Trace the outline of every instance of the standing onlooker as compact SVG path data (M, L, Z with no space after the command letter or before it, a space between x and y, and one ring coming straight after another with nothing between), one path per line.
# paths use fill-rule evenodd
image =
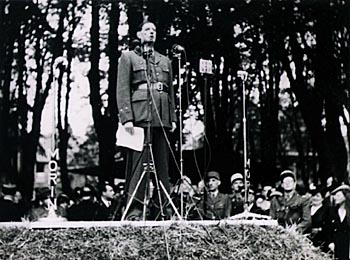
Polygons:
M275 197L271 200L270 215L273 219L277 219L279 223L284 226L289 225L296 224L298 232L304 233L311 225L311 217L310 212L309 199L303 197L299 195L296 191L296 178L293 172L289 170L286 170L281 173L280 177L281 181L281 185L283 189L283 196Z
M330 207L329 212L326 219L325 231L329 240L328 246L331 251L334 251L335 258L339 260L349 260L350 230L350 186L343 184L331 192L333 197L335 205L334 207Z
M311 232L310 237L312 241L315 246L320 246L324 249L326 237L326 235L324 231L324 224L326 215L328 208L328 206L323 203L326 190L322 187L315 187L317 188L311 190L310 192L312 197L311 196L310 205L310 210L312 221Z
M106 182L101 185L100 190L100 197L97 208L96 220L106 221L108 220L112 220L113 215L115 206L114 201L115 192L113 186L108 182Z
M45 218L49 216L50 196L50 189L47 187L43 187L38 189L37 189L35 193L35 200L33 206L29 212L29 220L32 221L37 221L43 218Z
M219 192L219 187L221 183L220 176L218 172L214 171L209 171L205 179L207 188L201 199L198 204L198 209L202 218L209 220L215 220L228 218L230 216L231 208L231 204L229 196L227 194L223 194Z
M67 215L68 220L77 221L94 221L97 213L97 204L95 203L94 192L94 191L90 186L86 185L81 189L80 193L79 193L81 197L80 199L76 198L76 203L71 206L68 210Z
M17 185L11 184L3 184L2 187L3 198L0 199L0 221L6 222L15 221L21 221L22 213L22 212L15 200L16 186Z
M62 193L57 196L57 204L56 215L59 217L67 219L67 211L70 205L70 199L66 194Z
M236 173L231 176L231 186L232 194L230 195L231 203L232 203L231 208L231 212L230 214L231 216L244 212L244 196L242 196L242 190L244 189L243 176L241 173Z

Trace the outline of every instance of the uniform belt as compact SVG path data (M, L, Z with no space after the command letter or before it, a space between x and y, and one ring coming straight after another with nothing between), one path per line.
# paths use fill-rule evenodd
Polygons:
M151 83L149 87L151 89L157 90L161 92L163 91L168 93L168 86L165 84L161 82L157 82L155 83ZM147 83L143 83L143 84L138 85L137 89L142 89L146 90L148 89L147 87Z

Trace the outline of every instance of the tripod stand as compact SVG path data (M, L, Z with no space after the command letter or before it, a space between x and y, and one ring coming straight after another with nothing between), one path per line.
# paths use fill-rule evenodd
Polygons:
M141 154L134 153L137 159L133 161L133 164L137 166L132 170L132 177L135 182L131 185L134 185L137 179L137 184L129 189L129 199L121 220L124 220L132 204L135 199L143 205L143 220L146 220L146 211L150 200L149 189L149 185L151 178L155 184L155 188L162 218L164 221L165 217L163 206L161 191L165 194L164 198L168 199L174 211L180 220L181 218L175 206L172 202L166 186L165 186L167 179L167 173L160 172L160 174L165 174L159 176L156 170L155 163L155 158L153 152L153 148L155 149L157 157L157 163L161 166L160 169L167 168L167 160L166 156L168 147L163 144L166 137L166 133L164 129L159 127L151 127L153 111L152 112L153 105L159 119L160 119L158 111L154 101L154 93L159 94L157 91L163 91L155 88L155 84L151 82L150 78L156 81L158 80L152 78L151 71L154 75L154 69L150 70L150 64L149 60L152 53L144 52L143 56L146 61L147 70L145 70L145 77L147 81L147 99L143 102L147 102L147 127L145 127L145 140L144 147ZM140 196L143 191L138 193L139 198L135 198L140 188L144 189L144 194ZM153 138L156 138L155 148L153 146ZM142 163L143 170L141 174L141 164ZM137 175L133 176L137 172ZM130 195L132 189L132 194Z

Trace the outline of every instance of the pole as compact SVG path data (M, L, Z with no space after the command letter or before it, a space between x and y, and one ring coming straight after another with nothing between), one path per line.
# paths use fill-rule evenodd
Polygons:
M244 188L245 192L244 193L244 197L245 205L247 204L248 198L248 180L250 176L249 171L248 159L247 150L247 129L246 108L246 93L245 82L247 78L248 74L246 71L238 71L237 73L238 77L240 77L242 81L242 100L243 120L242 118L243 126L243 141L244 171Z
M182 134L183 124L182 117L183 119L182 112L182 96L181 77L181 72L180 74L181 66L181 53L176 53L178 54L174 54L176 58L177 56L178 62L178 77L179 97L179 139L180 159L180 178L181 180L179 185L181 186L183 182L183 153L182 148L183 138ZM184 204L183 189L180 189L180 214L182 219L183 219L184 213Z

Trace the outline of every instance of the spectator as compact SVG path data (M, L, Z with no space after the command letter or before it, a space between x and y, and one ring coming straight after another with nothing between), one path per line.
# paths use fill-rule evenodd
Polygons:
M248 190L247 202L247 206L246 210L252 213L261 214L262 212L261 210L256 204L255 196L255 192L251 189ZM244 190L243 189L242 194L244 194Z
M16 189L16 185L12 184L3 184L2 187L3 198L0 199L0 221L4 222L21 221L22 213L22 212L19 206L16 202L15 199Z
M244 210L244 196L242 196L242 191L244 187L243 179L243 175L240 173L236 173L231 176L231 184L232 194L230 195L231 203L232 203L231 207L231 211L230 215L232 216L243 212Z
M279 223L284 226L295 224L297 225L297 229L300 233L304 233L311 225L311 221L310 208L309 200L299 195L295 190L296 186L296 178L293 172L289 170L286 170L281 173L280 177L281 181L281 185L283 189L283 196L275 197L271 200L270 215L273 219L277 219Z
M316 188L310 190L311 195L310 206L310 210L312 221L311 231L310 238L315 246L322 247L324 248L325 241L326 235L324 231L324 224L326 215L328 208L328 206L323 203L326 190L325 188L321 187L314 187Z
M44 188L39 188L35 193L35 199L34 204L29 213L29 220L32 221L37 221L43 218L48 217L49 213L50 199L50 189L47 187L42 187Z
M59 217L66 218L67 220L67 211L70 205L70 201L69 197L65 194L61 193L63 194L58 195L57 200L57 204L56 215Z
M68 220L79 221L91 221L95 220L97 212L97 205L94 200L94 195L93 197L94 192L91 187L90 187L86 185L82 188L80 192L81 198L68 209L67 213Z
M349 248L350 238L349 240L350 232L350 186L343 184L338 187L331 192L334 200L335 206L330 208L328 214L326 218L325 231L329 239L328 244L329 249L334 252L335 258L339 260L349 260Z
M223 194L219 192L219 187L221 183L220 177L219 173L215 171L210 171L207 175L205 180L207 189L198 204L198 209L200 213L200 217L204 219L211 220L215 220L228 218L230 216L231 208L231 204L229 196L227 194Z
M116 205L114 200L115 192L113 187L110 183L106 182L100 187L100 197L97 208L96 220L106 221L108 220L112 220L114 211Z

